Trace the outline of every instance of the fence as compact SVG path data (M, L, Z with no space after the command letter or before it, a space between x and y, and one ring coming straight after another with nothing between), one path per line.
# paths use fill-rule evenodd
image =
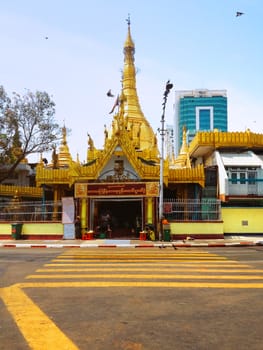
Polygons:
M31 202L26 202L13 201L4 204L0 203L0 222L39 222L39 221L43 222L62 221L62 205L61 201L56 202L50 201L43 202L39 201Z
M195 199L189 200L184 200L164 199L164 215L168 220L173 221L217 221L221 220L221 204L220 200L214 199L203 199L199 200Z
M0 222L43 222L62 221L62 201L55 202L51 201L42 202L40 201L30 202L25 202L11 201L8 203L0 204ZM164 199L164 208L163 212L165 217L170 221L217 221L221 220L221 204L219 200L213 199L189 200L184 200Z

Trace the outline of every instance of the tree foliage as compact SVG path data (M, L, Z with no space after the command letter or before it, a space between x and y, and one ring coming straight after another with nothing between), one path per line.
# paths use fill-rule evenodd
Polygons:
M28 90L23 96L15 92L10 99L4 88L0 85L0 164L4 165L9 164L8 177L21 161L30 154L39 153L50 151L60 136L60 128L54 119L55 111L55 104L47 92L36 91L35 93Z

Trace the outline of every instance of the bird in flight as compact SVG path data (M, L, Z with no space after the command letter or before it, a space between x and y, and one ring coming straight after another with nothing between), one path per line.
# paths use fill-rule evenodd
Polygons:
M241 16L245 14L242 12L237 11L236 13L236 17L240 17Z
M114 96L111 91L111 89L107 92L107 96L110 97L114 97Z

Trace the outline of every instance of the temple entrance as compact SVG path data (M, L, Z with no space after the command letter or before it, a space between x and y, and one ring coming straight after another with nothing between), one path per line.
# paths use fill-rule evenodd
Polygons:
M143 210L142 199L99 199L95 199L93 205L94 203L94 224L95 228L99 228L103 230L109 226L111 230L111 238L123 238L132 239L139 237L139 233L142 227Z

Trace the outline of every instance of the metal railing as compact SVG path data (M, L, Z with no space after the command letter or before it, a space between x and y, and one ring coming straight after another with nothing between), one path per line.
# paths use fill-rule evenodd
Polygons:
M0 222L55 222L62 221L62 201L48 201L42 202L43 201L26 202L12 201L0 204ZM166 218L171 221L183 221L187 222L192 221L217 221L221 220L221 204L220 200L214 199L188 200L168 199L165 198L163 204L163 213Z
M59 200L58 202L49 201L43 202L41 201L27 202L11 201L8 203L0 203L0 222L54 222L61 221L62 217L62 204Z
M192 221L217 221L221 220L221 204L220 200L214 199L205 199L207 198L199 200L195 199L189 200L184 200L164 199L164 215L168 220L175 221L183 221L187 222Z

